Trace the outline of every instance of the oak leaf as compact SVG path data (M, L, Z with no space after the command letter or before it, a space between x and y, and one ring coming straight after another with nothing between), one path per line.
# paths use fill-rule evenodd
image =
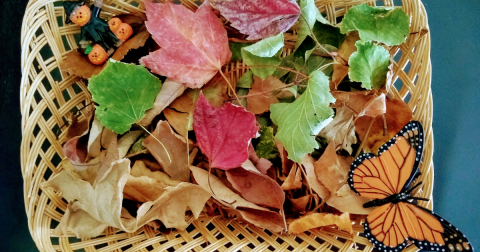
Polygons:
M267 38L286 31L297 21L300 15L300 9L295 0L263 0L259 1L255 0L243 0L237 1L221 0L217 0L212 2L213 4L227 20L231 22L231 25L244 34L249 35L247 39L251 40Z
M140 59L141 64L145 65L155 73L166 76L178 82L183 83L192 88L197 88L202 86L216 74L221 67L229 61L231 54L228 41L227 33L222 23L216 16L211 9L209 1L205 1L194 13L182 5L177 5L169 1L163 4L145 1L145 6L147 18L146 25L153 38L161 48Z
M252 138L256 137L258 129L254 115L243 108L226 102L222 107L218 108L213 107L201 92L195 108L193 126L200 149L208 158L211 167L225 170L239 167L248 157L248 147Z

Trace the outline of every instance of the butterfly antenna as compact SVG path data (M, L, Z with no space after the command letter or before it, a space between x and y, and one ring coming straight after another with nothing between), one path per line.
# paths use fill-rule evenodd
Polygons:
M409 194L423 183L422 182L421 180L420 182L408 190L407 189L406 194Z
M407 197L407 199L411 199L423 201L429 201L431 200L427 198L415 197Z

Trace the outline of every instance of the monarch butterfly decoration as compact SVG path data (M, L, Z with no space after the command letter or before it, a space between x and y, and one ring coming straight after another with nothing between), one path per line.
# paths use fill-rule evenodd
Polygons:
M419 249L443 252L473 252L473 247L465 236L456 228L440 216L429 210L417 205L417 200L429 200L415 197L411 194L422 182L413 185L415 180L420 174L419 169L424 147L424 134L422 125L418 121L413 121L408 124L389 141L380 147L378 157L370 153L364 154L356 158L351 166L348 182L353 191L362 196L373 200L364 204L365 208L376 207L368 216L364 225L364 232L368 240L378 249L385 252L399 252L411 244L415 244Z

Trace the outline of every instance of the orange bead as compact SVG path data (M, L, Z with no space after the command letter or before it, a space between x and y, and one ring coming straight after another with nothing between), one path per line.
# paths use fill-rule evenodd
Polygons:
M108 55L104 49L100 45L96 44L88 55L88 57L91 62L96 65L100 65L104 63L108 58Z
M121 41L125 41L133 34L133 30L131 26L130 25L126 23L122 23L118 29L115 33L115 34Z
M91 12L89 8L85 5L82 6L77 8L70 14L70 20L74 23L80 26L83 26L89 22L91 18Z
M122 23L122 22L119 18L115 17L111 19L108 22L110 30L115 33L119 28Z

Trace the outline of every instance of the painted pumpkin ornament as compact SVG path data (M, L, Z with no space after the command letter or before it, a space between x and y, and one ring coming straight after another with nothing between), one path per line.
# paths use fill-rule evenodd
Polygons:
M102 65L114 51L133 34L133 28L128 24L123 22L118 18L114 17L108 22L99 17L103 4L103 0L95 0L93 5L90 8L86 5L84 0L80 1L64 1L63 4L67 16L66 23L74 23L81 26L81 35L80 46L85 49L85 53L88 54L88 58L94 65Z
M413 121L408 124L389 141L379 148L379 157L369 153L357 157L352 164L348 179L349 185L353 191L362 196L373 200L364 204L365 208L376 207L368 216L364 225L364 232L367 238L377 249L387 252L399 252L411 244L415 244L419 249L443 252L473 252L473 248L466 237L456 228L442 217L429 210L417 205L417 200L429 200L412 196L414 190L421 185L421 181L413 185L416 179L420 175L419 168L423 153L424 145L424 134L422 125L418 122Z

